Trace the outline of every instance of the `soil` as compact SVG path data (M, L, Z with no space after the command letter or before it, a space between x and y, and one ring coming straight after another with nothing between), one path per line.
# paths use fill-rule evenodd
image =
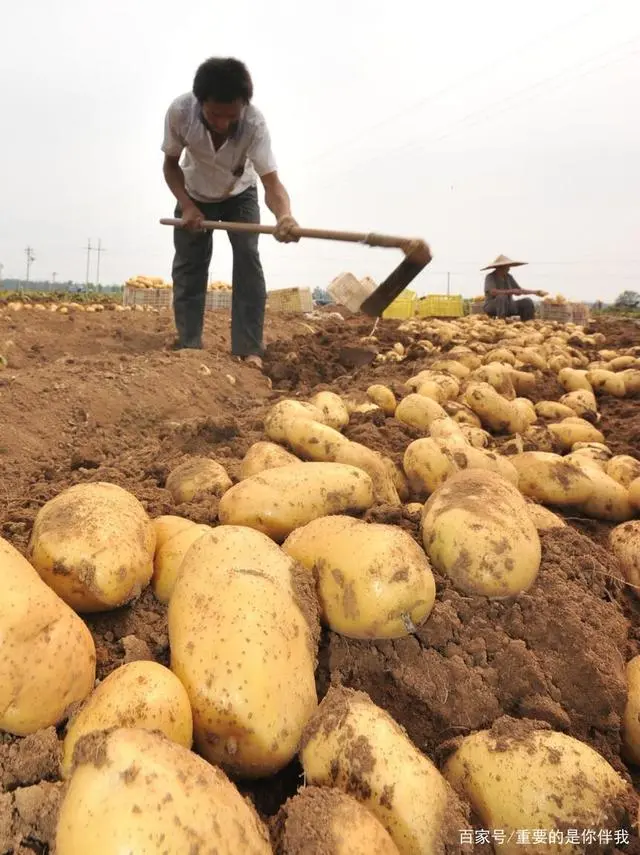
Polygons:
M164 486L170 470L193 454L215 457L237 481L241 459L253 442L263 438L263 419L268 406L283 396L303 399L327 387L361 402L369 385L383 382L402 395L403 383L441 354L431 355L394 321L378 322L322 311L309 316L267 314L265 374L230 358L227 315L209 312L203 351L172 352L173 327L170 313L12 311L0 306L0 459L0 535L25 553L35 514L44 503L70 485L94 480L110 481L134 492L152 516L173 512L204 524L217 522L217 500L206 497L177 506ZM322 630L317 678L320 699L332 683L366 691L404 727L418 746L439 764L454 738L491 725L505 716L547 723L592 745L638 788L640 773L621 756L620 719L626 701L624 663L640 652L640 599L621 579L621 571L606 546L611 525L568 515L569 528L544 534L542 570L534 587L515 602L461 596L437 573L437 601L428 622L409 638L386 642L357 642ZM21 739L0 733L0 853L48 853L52 841L61 788L58 767L64 725ZM166 610L148 590L129 607L85 618L96 642L98 680L125 662L148 658L169 664ZM353 414L345 435L401 462L405 447L420 434L381 413ZM601 398L599 404L606 441L615 453L640 454L640 410L637 400ZM266 819L273 818L304 781L297 760L272 779L240 785ZM597 325L611 348L640 346L640 329L634 322L617 320ZM406 511L381 505L371 509L364 518L401 526L420 542L417 518ZM532 400L557 399L562 392L553 376L539 378ZM398 342L410 354L404 362L369 360L372 354L388 352ZM611 851L640 851L636 836L630 847ZM353 348L371 351L360 359Z

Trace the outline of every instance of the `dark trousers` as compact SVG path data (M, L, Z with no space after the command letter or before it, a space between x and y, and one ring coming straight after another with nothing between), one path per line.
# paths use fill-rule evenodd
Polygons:
M179 345L184 348L201 348L209 268L212 256L213 237L211 232L191 232L185 229L174 228L175 255L172 268L173 286L173 306ZM258 249L258 235L228 232L233 254L231 333L231 353L238 356L264 355L263 332L266 297L266 286ZM195 202L207 220L260 223L260 213L257 188L253 186L238 195L219 202L207 203ZM176 218L180 218L182 214L179 204L175 211Z
M518 315L522 321L529 321L534 319L535 315L535 303L529 298L523 298L515 301L511 295L499 295L497 296L488 298L485 302L484 309L485 313L491 317L503 318Z

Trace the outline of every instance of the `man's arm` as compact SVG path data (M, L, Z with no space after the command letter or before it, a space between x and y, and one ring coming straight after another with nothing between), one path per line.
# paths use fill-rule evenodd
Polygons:
M182 218L187 228L194 229L199 229L204 216L186 192L184 174L179 162L182 153L185 147L185 141L180 129L180 115L175 102L169 108L165 116L164 137L162 148L164 155L163 172L166 183L178 202L182 212Z
M265 191L265 203L275 217L277 222L275 237L282 242L296 242L300 239L291 235L291 230L299 226L291 213L291 204L289 194L279 178L277 170L261 176L261 180Z

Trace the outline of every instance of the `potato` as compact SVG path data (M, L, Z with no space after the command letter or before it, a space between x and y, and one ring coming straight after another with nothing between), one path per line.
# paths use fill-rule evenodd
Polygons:
M454 474L426 501L421 522L421 533L425 549L434 567L451 578L455 587L469 594L499 598L515 596L529 589L537 577L541 559L541 544L536 528L527 512L527 503L514 485L495 472L472 469Z
M290 417L283 420L282 429L283 437L282 441L301 459L322 462L335 459L338 447L350 441L336 429L325 424L304 418Z
M489 385L504 398L508 400L513 400L516 396L515 389L512 378L512 370L511 366L498 363L490 363L475 371L471 376L471 382L475 384L480 383L485 383Z
M468 386L464 396L464 403L478 415L484 427L495 433L505 433L512 434L522 432L525 428L525 421L521 412L512 402L503 397L489 383L473 383Z
M563 369L572 367L572 358L567 354L563 353L559 353L552 356L548 359L548 366L549 370L557 374Z
M624 381L625 387L625 392L626 396L636 395L636 394L640 393L640 370L636 369L627 369L620 374Z
M535 423L538 417L532 402L526 398L516 397L512 403L514 407L516 407L521 414L524 427L525 430Z
M173 537L166 539L160 547L156 549L154 560L154 570L151 582L152 588L157 599L162 603L168 604L183 558L193 543L206 533L212 530L211 526L190 523L190 525L186 527L181 527Z
M625 758L635 765L640 765L640 655L636 655L626 665L627 688L628 694L622 724L623 750Z
M88 613L108 610L124 605L139 596L152 578L156 536L155 530L142 504L129 492L112 483L94 482L70 487L46 503L36 515L26 555L44 580L75 611Z
M593 393L593 388L587 377L587 370L579 370L572 368L563 368L558 375L558 379L566 392L574 392L583 389Z
M630 485L635 479L640 478L640 461L629 455L618 455L610 458L605 467L607 474L623 486L628 489Z
M370 400L375 404L388 416L393 416L397 406L396 398L393 392L389 387L379 384L373 384L367 388L366 393Z
M268 777L286 766L296 754L303 727L317 704L315 673L318 637L315 613L303 613L303 596L313 606L313 583L304 576L294 580L293 560L258 532L248 532L243 545L241 532L219 528L199 540L186 555L167 610L172 670L185 686L193 709L194 742L199 754L233 774L248 778Z
M538 504L531 502L527 504L527 511L535 526L538 532L558 528L566 528L566 523L561 518L546 508Z
M275 821L275 855L324 855L399 855L399 851L385 828L375 816L355 799L338 789L308 786L303 788L280 809Z
M302 462L269 470L247 479L235 485L221 498L218 513L221 524L244 525L262 532L280 543L296 528L305 524L318 517L336 513L361 512L371 507L374 501L373 481L369 475L361 469L341 463Z
M593 388L594 392L603 392L618 397L624 397L626 393L625 381L624 377L613 372L602 369L596 369L588 372L587 377Z
M430 424L429 433L432 438L446 441L447 446L451 448L458 447L467 448L469 444L459 424L448 416L444 418L435 420Z
M491 435L486 431L481 428L465 424L461 424L461 430L467 441L474 448L484 449L489 447L492 441Z
M300 756L307 783L315 786L336 787L354 797L375 816L387 830L401 855L444 855L445 851L459 851L459 829L468 827L466 810L433 763L414 746L404 731L387 712L375 705L367 694L339 686L332 686L305 729Z
M272 851L267 832L252 805L243 797L220 769L158 733L138 728L118 728L110 732L95 732L86 736L78 745L75 767L61 805L56 834L56 855L112 855L128 853L139 855L160 855L164 853L215 852L220 855L271 855Z
M443 406L446 413L457 422L462 425L465 424L474 427L481 428L482 424L480 419L474 412L464 405L457 402L447 401Z
M265 418L264 425L265 433L268 439L275 443L283 443L285 439L285 424L293 417L324 423L324 416L321 410L309 403L290 399L284 399L275 404L268 412Z
M518 485L521 492L526 496L538 502L561 507L566 506L578 505L586 501L593 493L594 485L591 479L576 462L567 460L557 454L546 452L525 452L510 458L510 462L517 470L519 477Z
M548 855L561 851L584 852L584 846L579 843L577 847L533 842L522 844L516 833L523 829L573 829L584 830L621 828L624 817L623 799L629 796L630 787L604 758L588 745L563 733L540 729L520 722L520 735L511 735L508 725L501 731L499 724L489 731L481 731L463 738L454 754L448 759L442 773L460 795L469 801L483 828L501 830L505 837L498 850L505 853L540 852Z
M617 372L637 366L637 359L633 356L629 355L615 356L610 362L610 367L612 371Z
M188 519L177 515L163 515L152 519L152 525L156 533L155 552L156 556L158 551L168 540L172 538L184 529L192 527L195 523Z
M401 638L412 632L428 618L435 602L435 582L427 557L410 535L396 526L365 522L346 516L337 515L318 519L294 531L283 544L283 550L314 575L316 580L322 618L332 630L344 636L363 639Z
M586 473L593 483L593 490L588 499L578 504L580 509L588 517L615 522L623 522L632 518L634 514L629 498L628 491L620 484L608 475L598 463L591 460L584 456L575 456L572 461Z
M298 462L299 458L276 443L265 441L259 441L252 444L242 460L240 468L240 481L266 470Z
M192 714L188 696L181 682L169 669L154 661L134 661L116 668L101 682L73 717L68 725L64 742L61 769L64 779L70 776L75 746L82 737L93 731L104 731L116 727L135 727L161 731L169 739L190 750L192 743Z
M571 407L552 401L542 401L535 404L535 409L538 416L548 419L561 419L575 415L575 411Z
M166 481L166 487L176 504L189 502L209 496L219 497L232 486L232 481L223 466L215 460L205 457L193 457L184 462L171 471Z
M316 407L323 415L324 423L338 430L344 429L349 422L349 413L346 404L338 394L330 391L321 391L310 398L309 403Z
M571 408L577 416L592 422L597 422L599 418L595 396L587 390L578 390L567 394L561 397L559 402Z
M542 371L547 370L547 364L545 359L541 353L536 348L530 347L521 348L516 353L517 358L521 361L523 365L532 367Z
M472 371L479 367L482 363L481 359L467 347L460 346L456 346L449 351L447 355L450 359L454 359L457 363L461 364L469 369L469 371Z
M628 491L629 500L633 508L636 512L640 511L640 478L636 478L629 486Z
M25 736L63 721L71 705L83 700L92 690L95 678L96 652L92 636L85 624L42 580L34 568L10 543L0 537L0 575L4 589L0 601L0 729L19 736Z
M524 372L513 369L511 372L511 379L515 389L516 395L525 397L529 395L534 391L536 384L536 377L533 373Z
M395 488L397 494L401 502L407 502L410 496L410 491L407 477L402 469L388 457L382 457L382 461Z
M516 360L515 354L506 348L497 348L488 352L484 358L483 363L488 364L492 362L501 363L506 363L514 367Z
M640 521L636 520L624 523L615 527L609 534L609 543L611 550L618 561L625 578L628 583L640 590Z
M419 394L409 394L399 402L395 412L395 418L402 423L420 430L427 432L432 421L446 417L446 412L438 402Z
M567 451L571 449L577 442L589 442L604 443L604 437L602 433L590 423L584 419L570 418L558 423L547 424L547 429L559 442L562 450Z
M348 441L338 446L333 459L338 463L348 465L360 469L368 474L372 481L374 496L376 502L400 507L401 502L396 483L399 479L394 471L395 467L380 454L357 442Z
M470 368L459 361L448 359L444 359L432 363L431 368L433 371L440 372L449 373L458 380L463 380L470 374Z

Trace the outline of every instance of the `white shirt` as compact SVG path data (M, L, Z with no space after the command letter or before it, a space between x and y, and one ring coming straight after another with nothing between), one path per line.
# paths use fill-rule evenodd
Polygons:
M187 93L175 99L170 105L165 118L164 140L161 149L166 155L178 157L184 153L182 167L185 177L185 189L194 200L203 202L218 201L229 196L235 196L256 184L256 175L263 176L278 169L271 147L270 135L263 114L252 103L245 108L236 132L216 151L209 132L200 117L200 106L193 93Z

